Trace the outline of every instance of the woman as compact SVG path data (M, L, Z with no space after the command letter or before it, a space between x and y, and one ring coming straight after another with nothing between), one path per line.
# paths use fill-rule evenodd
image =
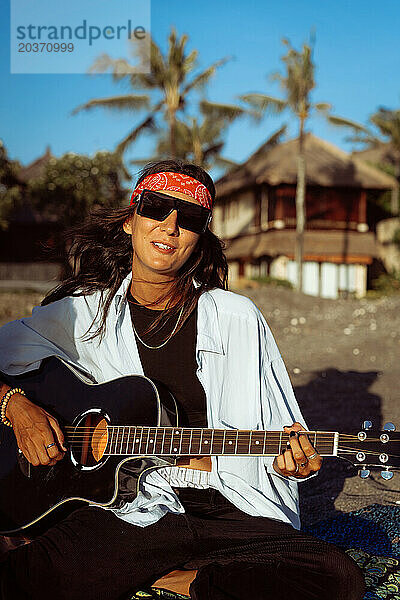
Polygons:
M121 599L176 568L200 568L191 588L192 599L314 599L357 600L363 597L363 578L358 568L339 548L299 533L297 483L318 472L322 460L305 436L295 434L305 428L283 362L265 320L250 299L227 291L227 267L220 241L208 229L216 189L207 173L195 165L170 160L150 164L141 172L128 209L100 212L77 231L71 253L77 273L61 283L28 318L8 324L0 330L0 371L13 376L37 368L44 358L56 355L100 383L130 373L144 374L167 385L180 403L190 427L290 430L290 444L277 458L220 456L212 458L212 464L198 469L174 467L151 472L143 480L141 490L134 501L112 510L89 506L78 510L30 544L9 552L3 564L2 598ZM18 393L12 394L3 413L3 424L13 426L19 448L33 465L52 465L63 458L66 448L61 430L55 418ZM4 384L0 398L10 390Z

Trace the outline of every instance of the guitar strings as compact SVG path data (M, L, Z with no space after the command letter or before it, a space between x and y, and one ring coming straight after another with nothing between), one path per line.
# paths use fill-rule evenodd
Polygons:
M233 453L222 452L216 452L215 455L234 455L236 454L256 456L275 455L277 454L273 452L267 453L264 452L256 453L249 452L248 444L239 444ZM153 444L153 452L156 452L162 455L177 455L171 451L167 452L157 451L156 448L158 441L151 442L145 439L140 442L138 451L141 455L144 452L151 452L148 447L149 443ZM318 452L321 454L327 453L331 455L333 450L332 443L326 443L318 444ZM355 448L341 446L337 448L338 452L354 453L360 450ZM106 450L113 444L122 446L125 442L122 440L107 441ZM380 451L370 450L363 448L370 456L380 456L381 452ZM115 452L113 453L103 453L102 456L109 455L128 455L132 453L128 452ZM95 438L92 436L91 441L96 442L100 442L104 436L100 435ZM389 452L388 458L399 458L400 456ZM182 452L182 447L180 450L181 454L195 455L195 452ZM72 443L76 446L80 445L80 441L75 441ZM143 451L139 448L144 444L147 448ZM205 450L204 446L200 449L203 451ZM181 446L187 443L185 440ZM210 448L210 454L212 454L212 449ZM167 443L171 443L169 439ZM199 444L199 452L200 448L201 444ZM382 467L386 466L382 463ZM86 439L85 442L90 441Z
M288 438L289 434L285 432L262 430L211 429L205 428L187 428L168 426L128 425L108 425L104 428L99 429L99 425L95 426L67 426L63 429L84 434L84 433L98 430L102 432L114 432L120 429L130 430L130 432L134 429L139 431L144 430L157 430L173 431L178 430L184 434L188 434L204 431L222 433L236 434L238 432L243 434L252 432L259 435L266 433L267 437L278 436L279 438L282 434L282 439ZM317 434L318 438L325 437L333 438L339 432L326 432L315 430L297 432L301 435L305 435L312 436ZM359 435L339 433L339 439L345 439L364 441L381 441L379 437L368 437L364 440L359 440ZM391 439L390 441L400 441Z
M111 438L109 431L97 431L93 430L92 432L87 431L83 432L67 434L66 438L72 440L83 440L88 438L86 437L106 437ZM253 443L256 441L261 441L259 437L248 441L240 437L233 436L215 435L214 433L213 440L214 442L219 441L224 437L229 441L234 441L240 443ZM341 438L340 442L351 442L355 441L358 442L366 447L367 444L372 442L383 443L379 438L369 438L365 441L361 441L356 437L347 436L346 440ZM266 444L275 443L287 443L290 438L282 436L282 438L278 437L266 436L265 441ZM324 442L334 444L336 440L330 436L318 436L316 441L312 440L317 446ZM185 439L190 438L198 442L202 435L193 435L190 433L183 433L179 439ZM114 442L128 442L123 438L127 435L125 431L122 435L117 435ZM135 436L131 430L128 434L128 438L143 435L142 432L135 432ZM145 439L151 435L157 437L158 433L146 432L143 437ZM211 435L210 435L203 440L208 442ZM391 440L390 443L399 442L400 440Z
M117 430L108 428L97 430L97 428L84 428L82 431L67 433L68 439L83 439L89 435L96 435L102 437L106 434L109 438ZM384 442L376 437L366 438L366 440L360 440L357 436L340 434L340 441L357 441L363 444L370 442ZM289 434L284 434L280 438L280 433L276 434L273 432L267 432L266 438L266 442L269 443L280 440L284 442L289 440ZM133 426L126 431L117 431L117 437L123 439L127 432L130 437L135 429L135 435L141 435L143 429ZM318 434L316 442L318 444L325 441L329 441L335 443L334 435L330 434ZM167 432L178 428L161 428L143 428L145 435L158 435L157 431L153 433L151 429L165 430ZM218 430L218 434L214 435L214 439L224 436L225 431L230 433L229 437L236 437L235 430ZM183 431L181 437L201 437L201 433L197 434L190 431ZM238 440L239 443L244 442L239 433ZM396 442L400 442L400 440L390 440L390 443ZM313 432L308 432L309 437L313 437ZM256 431L259 439L261 432ZM212 432L210 432L209 437L212 437Z
M186 428L167 426L149 426L145 425L141 426L133 425L111 425L101 428L98 426L67 426L63 429L84 434L84 433L98 430L104 432L114 432L123 429L126 431L139 430L158 430L173 431L178 430L184 434L188 434L206 431L210 433L216 432L217 434L224 433L236 434L237 432L245 434L251 432L254 434L261 435L265 434L269 437L275 436L285 438L290 436L285 432L262 430L244 430L228 429ZM321 437L335 437L338 432L311 431L297 432L301 435L306 435L310 436L317 435L321 440ZM339 438L355 439L359 439L357 435L351 434L343 434L339 433ZM379 439L378 438L365 438L370 441Z

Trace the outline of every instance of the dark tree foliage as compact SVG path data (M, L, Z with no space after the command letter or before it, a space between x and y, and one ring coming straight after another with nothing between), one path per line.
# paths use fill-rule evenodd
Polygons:
M18 171L20 167L19 162L10 160L8 157L7 151L2 141L0 139L0 228L6 228L13 211L18 207L22 199L23 186L18 179Z
M127 198L128 193L122 182L130 179L120 156L109 152L97 152L93 157L68 153L59 158L51 158L46 166L44 173L39 177L28 182L27 193L32 206L39 212L44 219L62 222L64 226L70 226L82 221L92 208L101 207L115 208L121 206Z

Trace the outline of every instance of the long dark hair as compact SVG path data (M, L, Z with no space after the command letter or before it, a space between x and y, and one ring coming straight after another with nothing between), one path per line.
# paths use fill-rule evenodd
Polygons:
M43 299L42 306L71 295L76 296L87 295L100 290L101 297L96 318L101 313L100 325L91 338L104 335L107 316L112 300L123 280L131 272L133 255L131 237L123 231L123 223L134 215L137 206L133 205L128 207L117 209L101 208L91 213L84 223L69 230L64 237L71 242L68 252L68 258L74 272L67 277ZM193 311L200 296L204 291L216 288L227 289L228 273L227 261L223 252L224 243L208 229L200 237L192 254L179 271L167 295L154 301L167 300L166 310L161 312L147 332L158 327L163 319L175 317L183 310L177 330L178 331ZM148 175L163 171L170 171L189 175L204 184L210 192L213 200L215 199L215 188L211 177L199 166L179 160L164 160L149 163L140 171L137 185ZM194 287L193 280L197 283L199 287Z

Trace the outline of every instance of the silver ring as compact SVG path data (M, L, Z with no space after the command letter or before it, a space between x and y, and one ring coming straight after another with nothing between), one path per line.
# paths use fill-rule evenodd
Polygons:
M295 475L299 470L299 466L296 462L296 466Z
M48 449L56 445L56 443L54 442L52 443L47 445L46 448L47 449Z
M314 453L310 456L307 456L308 461L309 460L314 458L319 454L316 452Z

